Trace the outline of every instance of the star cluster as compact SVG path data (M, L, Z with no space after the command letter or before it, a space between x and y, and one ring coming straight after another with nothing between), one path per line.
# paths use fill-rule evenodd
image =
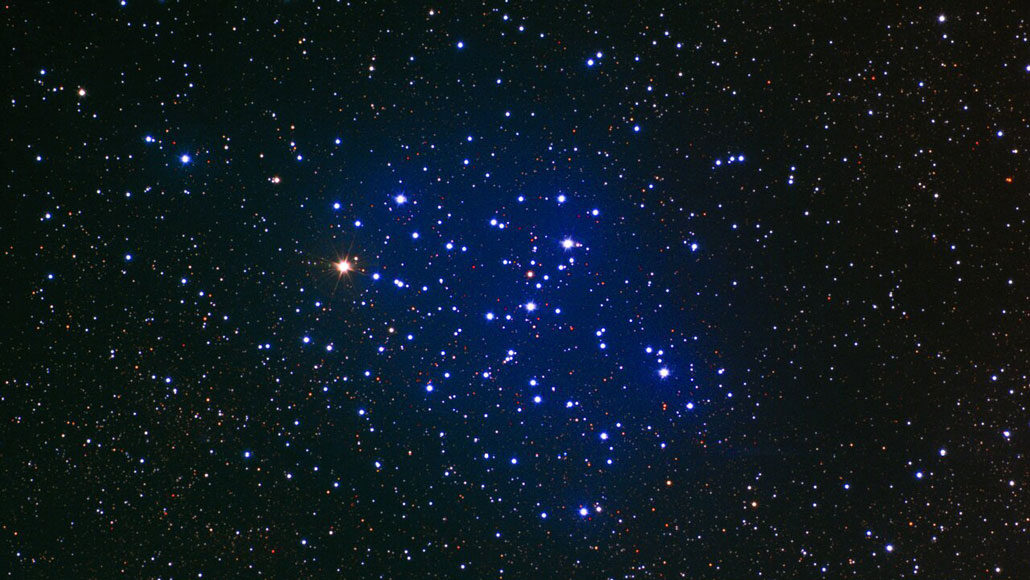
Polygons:
M326 3L148 3L129 0L95 6L29 3L4 8L7 80L3 238L5 345L0 386L0 558L15 577L678 578L1017 578L1030 576L1028 491L1027 150L1030 25L1015 5L945 12L913 4L880 11L853 4L697 5Z

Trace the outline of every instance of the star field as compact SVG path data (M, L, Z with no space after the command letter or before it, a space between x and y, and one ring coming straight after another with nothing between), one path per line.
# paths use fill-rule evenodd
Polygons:
M1028 264L1030 25L1020 4L867 8L862 3L632 4L287 2L260 4L125 1L95 4L17 3L3 7L6 81L2 237L4 357L0 357L0 570L9 577L292 578L1030 578Z

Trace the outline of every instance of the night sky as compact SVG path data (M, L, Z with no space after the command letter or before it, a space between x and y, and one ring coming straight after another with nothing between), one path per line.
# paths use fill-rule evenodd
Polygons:
M16 2L2 6L4 75L0 415L0 571L14 578L969 578L1030 578L1030 231L1030 11L1022 3L880 6L865 2L542 3L155 2Z

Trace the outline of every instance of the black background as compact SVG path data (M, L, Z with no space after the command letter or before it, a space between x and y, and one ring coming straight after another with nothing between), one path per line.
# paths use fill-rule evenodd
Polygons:
M825 2L632 4L198 3L130 1L126 4L18 2L2 6L5 69L2 336L0 364L0 562L12 577L686 578L1020 578L1030 574L1027 508L1027 105L1030 70L1027 12L1015 3L986 8ZM355 267L341 276L333 265L343 258Z

